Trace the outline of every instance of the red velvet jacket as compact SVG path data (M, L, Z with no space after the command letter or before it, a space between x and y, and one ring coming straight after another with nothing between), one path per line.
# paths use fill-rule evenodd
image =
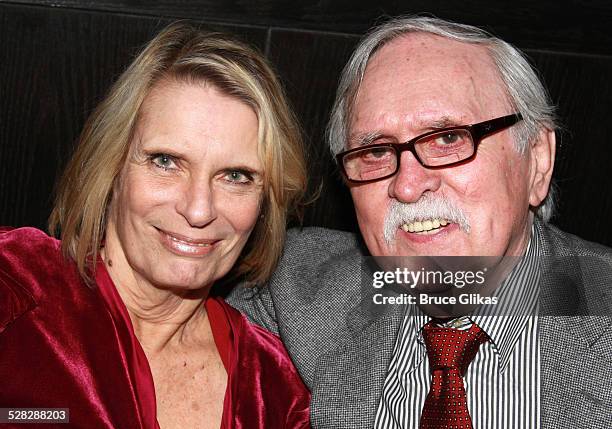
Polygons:
M0 231L0 407L26 407L69 408L71 427L96 428L157 428L154 386L147 359L134 334L127 312L103 265L99 264L94 287L87 287L79 276L75 264L62 257L59 242L33 227ZM217 345L226 343L226 350L220 350L228 375L228 380L223 409L222 429L309 428L309 395L278 337L248 322L246 318L222 301L209 299L206 305ZM219 341L225 327L227 342ZM24 423L14 427L25 428Z

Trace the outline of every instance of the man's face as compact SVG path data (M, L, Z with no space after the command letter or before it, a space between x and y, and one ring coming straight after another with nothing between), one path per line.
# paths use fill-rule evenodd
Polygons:
M523 156L516 150L510 129L505 129L483 139L473 160L456 166L437 169L428 169L420 165L409 151L403 152L399 171L395 176L369 184L351 185L351 191L361 232L371 253L377 256L446 255L477 256L520 255L528 242L531 220L529 206L542 200L541 186L536 189L537 176L532 145ZM426 34L410 34L393 40L376 53L368 64L363 81L356 98L349 124L349 149L362 144L364 136L376 136L370 143L403 142L426 132L445 127L472 124L514 113L496 68L485 48ZM461 226L455 222L437 227L435 216L425 213L419 216L421 223L398 221L391 224L391 240L384 240L385 220L392 205L403 204L412 205L443 198L465 216L466 225ZM409 232L424 227L430 231Z

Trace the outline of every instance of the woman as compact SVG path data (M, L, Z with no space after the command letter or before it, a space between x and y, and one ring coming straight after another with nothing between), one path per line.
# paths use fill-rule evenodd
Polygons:
M221 277L259 282L269 277L282 249L286 215L305 187L305 173L299 133L278 82L264 60L250 48L219 35L208 35L183 24L172 25L152 40L119 79L85 126L79 145L62 178L50 223L51 231L61 231L61 243L30 227L0 232L0 372L0 407L45 407L68 408L72 425L90 428L153 428L157 427L242 428L308 427L308 393L277 337L253 325L221 299L209 297L210 286Z

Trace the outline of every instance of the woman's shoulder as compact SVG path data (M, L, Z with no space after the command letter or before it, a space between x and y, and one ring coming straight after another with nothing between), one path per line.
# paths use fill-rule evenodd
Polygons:
M74 265L64 258L62 254L60 241L49 236L39 229L29 227L19 228L0 227L0 304L0 329L18 317L44 300L45 296L53 295L55 291L61 291L68 284L78 281L79 277Z
M61 249L61 242L38 229L30 227L14 228L0 227L0 275L9 276L18 281L22 278L29 279L42 276L49 279L54 272L65 273L73 264L63 256Z
M7 264L11 262L13 263L45 254L45 257L61 255L61 246L60 241L48 235L41 230L31 227L22 227L18 228L6 227L0 227L0 262ZM26 261L31 264L32 260Z

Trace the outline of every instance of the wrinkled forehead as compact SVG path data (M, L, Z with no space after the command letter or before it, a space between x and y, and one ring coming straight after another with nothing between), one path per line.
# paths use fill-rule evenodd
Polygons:
M403 115L403 119L409 122L417 121L438 120L442 116L469 121L485 120L506 113L509 107L507 92L496 65L485 45L465 43L434 35L423 33L411 33L399 37L387 43L370 58L361 84L356 94L352 108L351 125L365 116L378 115L382 120L391 108Z

